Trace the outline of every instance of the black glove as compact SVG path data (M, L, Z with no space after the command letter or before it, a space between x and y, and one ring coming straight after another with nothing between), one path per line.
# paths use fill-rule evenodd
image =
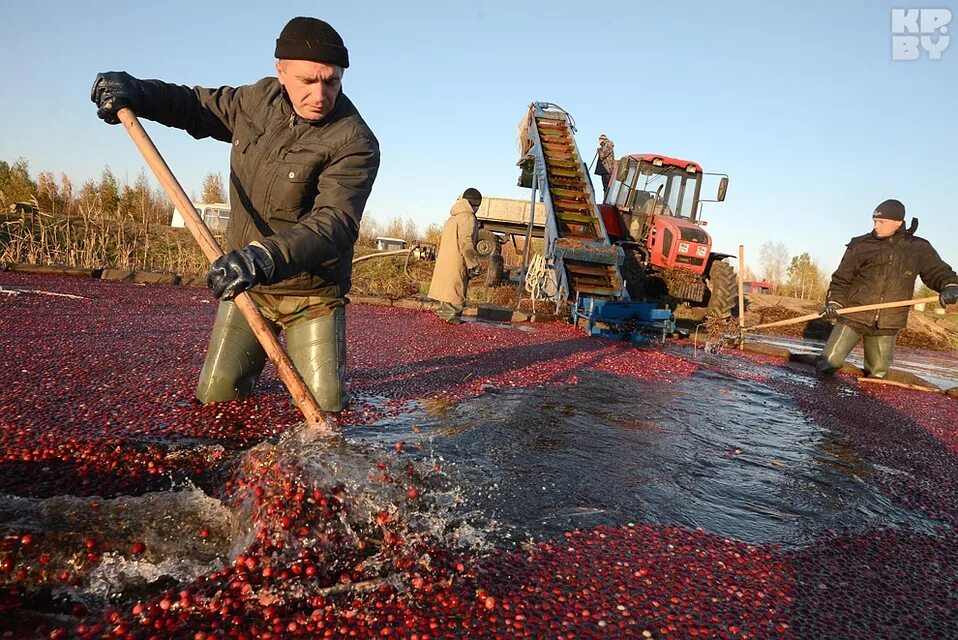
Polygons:
M213 262L207 274L207 285L212 289L215 296L223 300L231 300L238 294L258 284L269 283L273 277L275 265L271 255L263 248L252 244L240 249L231 251Z
M134 112L138 112L145 93L142 82L125 72L106 72L98 74L91 91L91 99L98 107L97 116L109 124L118 124L117 112L122 108L127 107L131 108Z
M481 273L481 267L480 265L476 265L475 267L469 269L468 271L468 275L471 279L472 278L479 276Z
M942 306L958 304L958 284L949 284L943 288L939 295L939 301Z
M839 317L838 310L842 308L842 304L832 301L827 302L822 311L822 315L825 319L830 320L837 320Z

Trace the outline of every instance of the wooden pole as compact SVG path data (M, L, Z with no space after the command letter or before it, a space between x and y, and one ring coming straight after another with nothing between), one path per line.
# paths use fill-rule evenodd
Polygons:
M744 250L744 245L739 245L739 252L738 287L738 304L739 326L739 349L744 351L744 342L741 338L745 330L744 323L745 306L744 305L744 273L745 269Z
M187 227L195 238L204 254L211 262L224 255L218 243L198 213L132 110L124 108L119 110L117 115L162 186L166 194L182 214ZM334 429L333 420L323 412L249 295L245 291L236 296L234 301L276 368L280 378L291 394L295 403L303 413L308 425L327 433L332 433Z
M923 303L931 303L938 300L938 296L929 296L929 297L885 303L873 304L839 309L838 314L843 315L860 312L891 308L911 306ZM784 326L806 322L817 319L822 317L822 313L809 314L789 319L768 323L758 325L746 328L745 331L752 331L765 328Z
M938 393L943 393L943 390L935 386L923 386L907 383L898 382L885 379L863 377L857 378L858 383L887 385L900 387L918 391Z

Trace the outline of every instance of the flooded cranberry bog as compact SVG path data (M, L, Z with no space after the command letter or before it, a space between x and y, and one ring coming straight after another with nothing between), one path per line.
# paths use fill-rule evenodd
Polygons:
M205 290L1 273L0 314L0 637L25 638L688 638L958 638L958 402L940 394L858 384L850 377L819 380L807 366L736 352L706 354L682 342L642 347L589 338L568 326L470 323L449 327L427 313L358 305L348 308L350 409L342 415L342 440L318 441L299 430L298 414L269 367L252 399L202 407L192 397L216 307Z

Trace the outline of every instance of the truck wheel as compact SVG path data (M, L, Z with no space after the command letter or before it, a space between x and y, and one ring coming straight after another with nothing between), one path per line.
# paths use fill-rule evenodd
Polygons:
M501 254L497 252L489 256L488 261L488 267L486 275L486 286L491 287L499 286L503 282L504 266L504 259Z
M735 272L732 266L721 260L714 260L708 272L707 285L707 315L711 317L724 318L730 317L737 300L737 281Z
M479 255L484 258L494 253L498 247L498 243L497 239L493 233L484 229L479 231L478 239L476 246L476 250Z

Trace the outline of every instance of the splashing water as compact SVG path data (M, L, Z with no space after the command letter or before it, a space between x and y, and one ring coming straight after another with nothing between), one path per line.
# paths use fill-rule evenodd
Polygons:
M263 442L242 455L219 500L190 485L173 491L107 499L61 496L45 499L10 497L0 499L0 533L14 543L18 566L33 567L27 572L0 578L92 606L136 600L177 584L187 584L206 575L235 577L237 567L251 582L250 573L258 576L256 601L271 602L312 593L359 593L384 586L401 587L411 575L442 576L453 554L478 555L488 548L482 523L465 511L461 490L453 484L437 460L404 460L379 448L308 436L308 431L293 429L274 443Z

